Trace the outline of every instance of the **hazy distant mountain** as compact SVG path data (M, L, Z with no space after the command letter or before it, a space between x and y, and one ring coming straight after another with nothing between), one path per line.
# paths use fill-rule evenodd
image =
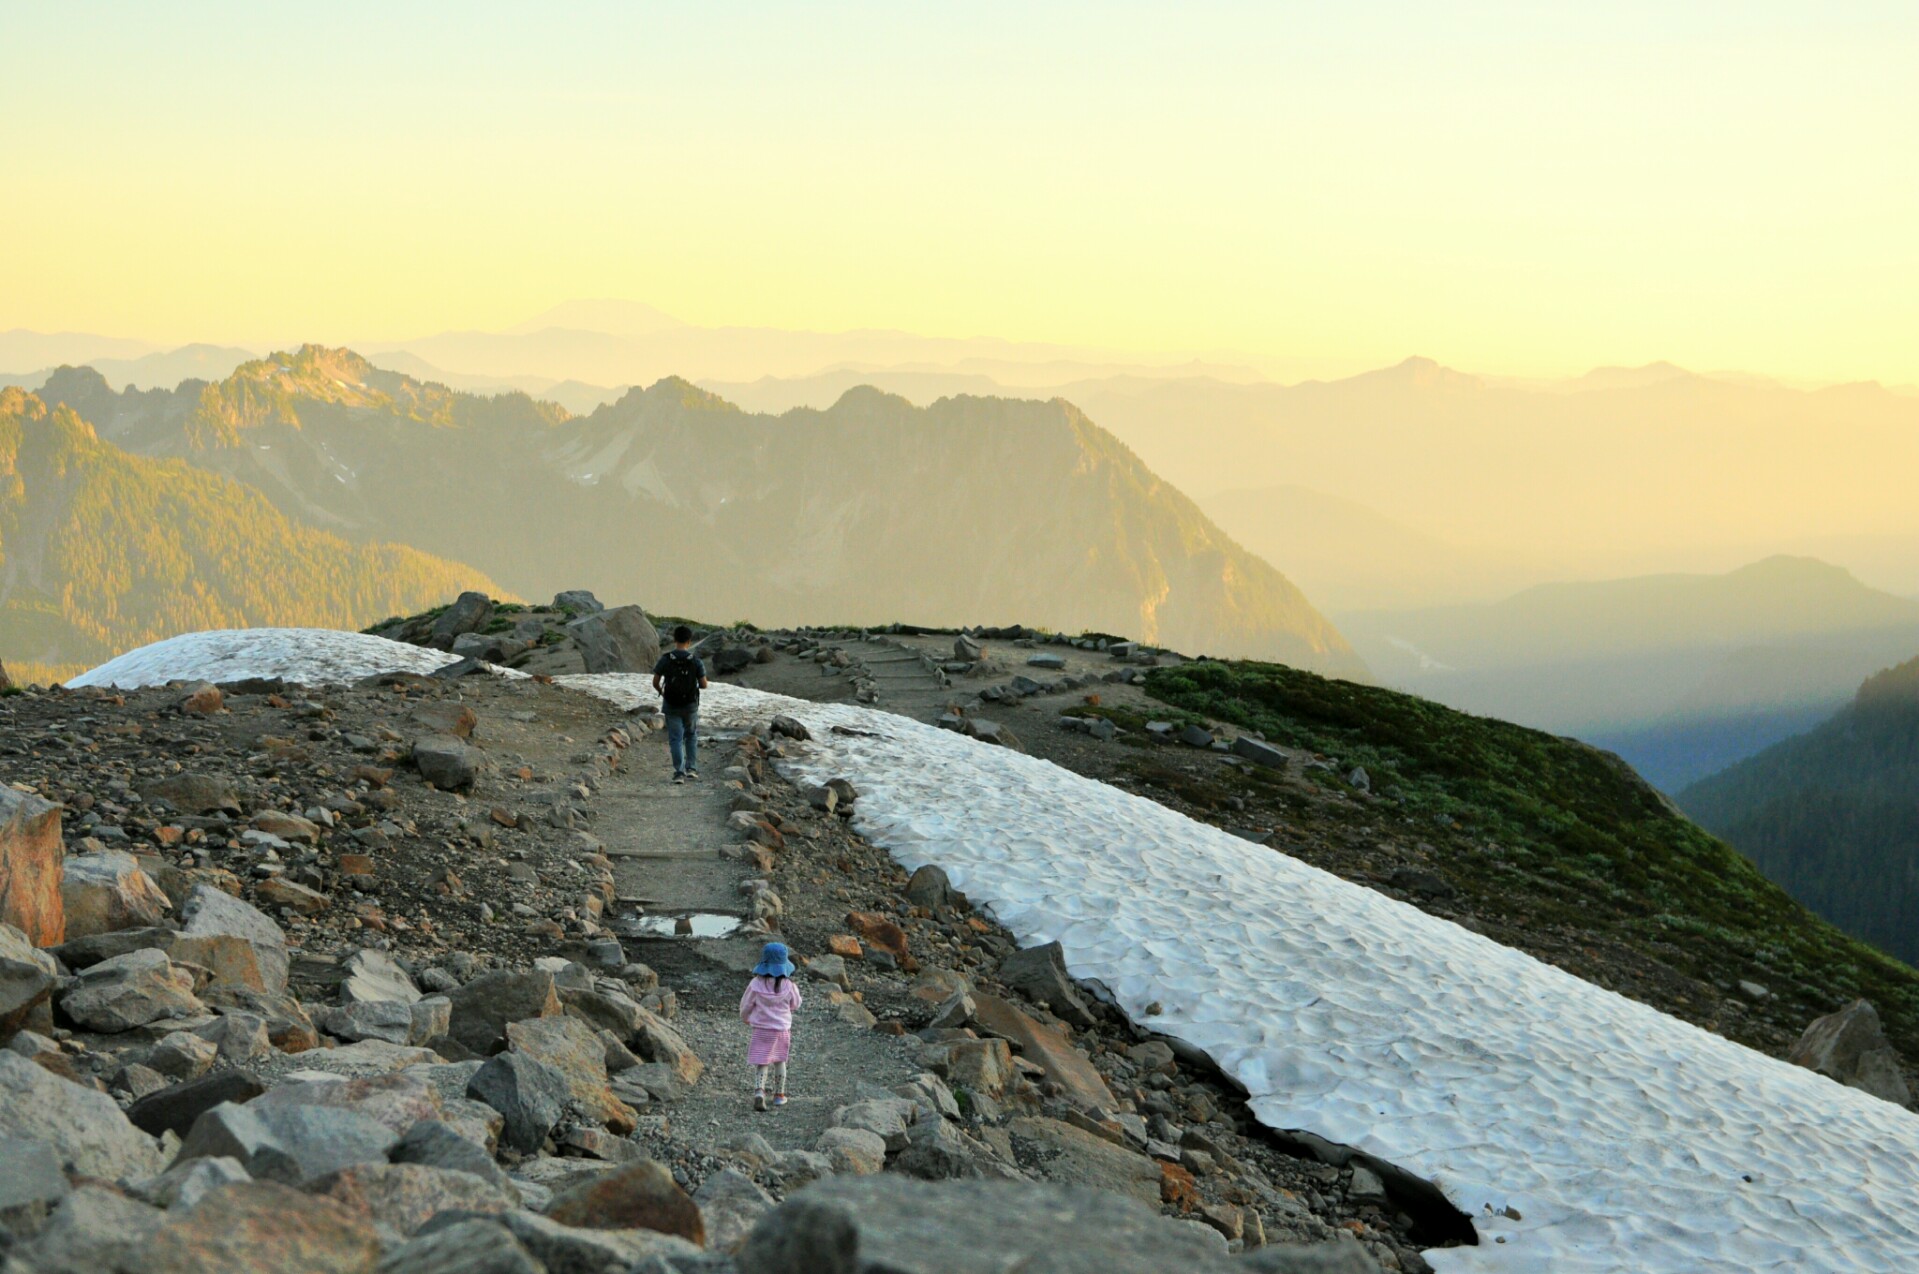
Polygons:
M293 523L253 490L182 462L136 457L102 440L74 411L14 388L0 391L0 657L49 664L94 662L146 642L192 629L283 624L356 626L446 600L464 588L493 588L486 576L471 568L389 544L355 544Z
M1595 373L1589 384L1535 388L1502 385L1415 359L1381 371L1331 382L1228 384L1212 380L1109 379L1056 390L1103 424L1168 481L1196 494L1279 482L1346 497L1449 543L1519 546L1559 578L1681 569L1712 570L1777 551L1803 552L1850 537L1870 537L1897 551L1874 558L1875 581L1900 593L1919 592L1919 504L1910 499L1911 474L1919 473L1919 400L1865 384L1804 391L1764 382L1739 383L1660 367Z
M0 372L22 376L39 373L62 364L80 364L95 359L129 360L154 352L157 348L149 342L81 333L43 333L22 329L0 332Z
M1867 679L1852 702L1816 730L1780 743L1680 792L1679 804L1701 824L1732 843L1799 900L1839 926L1911 963L1919 961L1919 782L1919 658Z
M1190 502L1067 403L955 398L925 409L873 390L852 391L830 409L756 417L681 380L665 380L581 419L517 393L486 399L377 369L354 353L311 347L245 365L226 381L178 394L116 394L84 371L64 370L46 390L99 422L103 435L146 454L181 456L257 487L290 516L351 535L390 539L476 563L508 587L529 595L582 585L673 613L768 622L1019 622L1126 633L1196 652L1261 656L1345 674L1364 670L1343 638L1283 575L1227 538Z
M1720 576L1674 575L1536 587L1494 604L1342 615L1341 625L1381 679L1456 707L1586 738L1621 751L1652 780L1671 787L1783 737L1843 703L1862 677L1919 647L1919 603L1871 589L1840 568L1808 559L1777 557Z
M1201 506L1228 534L1269 561L1286 563L1287 572L1315 601L1334 615L1347 611L1485 600L1508 592L1539 569L1516 551L1501 553L1452 545L1352 500L1292 484L1231 490L1200 498Z

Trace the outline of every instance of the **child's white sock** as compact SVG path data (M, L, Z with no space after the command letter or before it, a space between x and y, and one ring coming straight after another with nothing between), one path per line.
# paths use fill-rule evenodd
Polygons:
M755 1067L757 1081L756 1090L763 1094L767 1089L768 1072L772 1068L768 1065L759 1065Z
M772 1068L775 1072L775 1092L783 1094L786 1090L786 1062L774 1063Z

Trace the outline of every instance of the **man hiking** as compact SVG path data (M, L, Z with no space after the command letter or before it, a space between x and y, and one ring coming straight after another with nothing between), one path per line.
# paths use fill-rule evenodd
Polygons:
M664 653L653 668L652 685L661 696L670 755L674 770L672 782L678 784L697 777L697 729L700 692L708 686L704 664L689 648L693 634L688 625L680 624L673 632L674 648Z

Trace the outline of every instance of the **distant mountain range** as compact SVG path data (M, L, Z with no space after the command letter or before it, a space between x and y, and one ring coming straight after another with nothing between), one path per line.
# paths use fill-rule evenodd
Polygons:
M1919 657L1865 680L1853 701L1813 731L1791 738L1683 790L1677 801L1700 824L1729 841L1797 899L1842 928L1911 963L1919 965Z
M1495 604L1342 614L1341 626L1382 680L1458 708L1580 737L1618 751L1652 780L1670 791L1822 719L1844 703L1863 677L1919 650L1919 602L1869 588L1841 568L1805 558L1775 557L1723 575L1671 575L1534 587Z
M519 393L482 398L377 368L354 352L311 347L247 363L222 381L170 390L118 391L88 369L60 369L40 393L96 425L102 439L139 456L177 458L256 490L288 519L360 541L392 541L472 564L523 595L582 585L669 613L770 622L1020 622L1127 634L1194 652L1265 657L1324 671L1363 676L1364 666L1339 633L1282 574L1223 535L1190 501L1067 403L954 398L925 409L873 390L852 391L828 410L754 416L682 380L668 379L580 418Z
M349 542L289 520L255 490L180 461L135 456L103 440L70 408L9 387L0 391L0 658L46 665L89 664L145 642L193 629L299 624L355 627L443 599L463 589L497 588L482 572L399 545Z

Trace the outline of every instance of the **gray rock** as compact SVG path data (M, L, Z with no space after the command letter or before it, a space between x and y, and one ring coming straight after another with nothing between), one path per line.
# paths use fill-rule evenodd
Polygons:
M1866 999L1857 999L1844 1009L1814 1020L1788 1054L1788 1061L1811 1069L1849 1086L1902 1106L1911 1102L1911 1094L1900 1069L1898 1057L1886 1037L1875 1007Z
M918 1105L902 1097L864 1100L837 1108L832 1118L832 1127L859 1129L874 1133L881 1138L887 1154L906 1149L911 1128L918 1118Z
M829 1159L836 1173L852 1175L868 1175L880 1172L885 1164L886 1142L880 1135L865 1129L837 1127L826 1130L819 1138L814 1149Z
M69 1170L106 1180L149 1176L160 1168L160 1152L153 1141L133 1126L109 1095L62 1078L12 1051L0 1050L0 1138L44 1142Z
M642 609L635 604L595 612L566 623L566 630L579 646L588 673L649 672L660 657L661 647L658 633Z
M1319 1243L1269 1245L1243 1255L1230 1267L1245 1274L1379 1274L1381 1266L1359 1242L1347 1238L1336 1241Z
M561 591L555 595L552 602L552 610L570 610L578 614L598 613L606 609L592 591L581 589Z
M181 911L186 921L181 934L186 939L230 939L248 947L257 971L257 984L253 988L276 996L285 991L288 967L285 932L269 917L247 903L207 884L195 885ZM183 954L183 947L177 943L172 950L175 959L193 959L192 954ZM253 986L253 980L238 976L234 981ZM205 960L195 960L215 968L217 978L222 970Z
M191 1031L174 1031L150 1051L144 1064L162 1076L175 1081L193 1080L203 1075L214 1065L218 1055L218 1044Z
M1077 1027L1086 1028L1094 1026L1097 1020L1066 971L1061 944L1054 942L1015 951L1002 960L999 971L1001 980L1037 1003L1045 1006L1063 1020Z
M166 1209L190 1209L210 1192L226 1185L251 1180L250 1176L237 1159L223 1156L212 1156L177 1162L160 1175L139 1184L135 1191L145 1201Z
M650 1257L701 1259L702 1249L676 1236L644 1230L589 1229L567 1225L528 1211L512 1211L491 1219L508 1230L549 1274L622 1274ZM471 1214L450 1211L428 1221L418 1233L431 1234L474 1219Z
M351 1003L325 1011L320 1024L329 1035L352 1042L368 1039L377 1039L400 1045L424 1042L415 1038L413 1005L402 1001L378 1000Z
M980 1155L953 1123L941 1118L923 1118L910 1129L909 1144L889 1161L889 1170L924 1180L946 1180L981 1177Z
M451 1002L451 1023L448 1034L474 1055L487 1056L505 1041L505 1025L530 1018L556 1016L563 1011L550 972L498 970L480 975L448 994Z
M443 1121L423 1120L413 1124L387 1156L392 1163L410 1163L473 1174L491 1182L503 1190L511 1189L511 1180L484 1147Z
M264 1015L246 1011L230 1011L213 1022L194 1028L194 1033L215 1046L217 1059L234 1065L267 1057L272 1051L268 1029L268 1020Z
M1026 661L1028 666L1050 670L1061 670L1065 668L1067 662L1063 656L1054 654L1037 654L1029 657Z
M982 648L979 643L967 636L961 635L956 637L953 646L953 655L956 660L968 663L978 662L982 655Z
M229 1104L214 1107L194 1122L176 1157L176 1163L204 1157L226 1157L235 1160L256 1180L277 1181L297 1188L355 1164L383 1162L398 1136L376 1119L356 1111L316 1105L291 1105L271 1109Z
M1215 738L1210 731L1200 725L1188 725L1180 729L1177 736L1180 742L1190 747L1203 748L1211 748Z
M1348 784L1359 791L1366 792L1371 792L1371 779L1367 771L1362 767L1354 767L1346 776Z
M127 1117L138 1128L157 1136L167 1132L183 1135L208 1111L222 1104L248 1102L262 1094L265 1089L256 1076L243 1069L214 1071L202 1077L172 1085L141 1098L128 1108Z
M42 1141L8 1137L0 1139L0 1164L5 1164L5 1171L0 1173L0 1235L24 1221L28 1228L36 1228L51 1208L67 1195L69 1187L59 1155L52 1146Z
M730 1167L708 1177L693 1196L700 1209L704 1222L708 1248L722 1252L737 1252L757 1223L776 1206L772 1197L750 1178Z
M60 1201L37 1236L17 1252L18 1258L38 1274L98 1274L141 1269L141 1251L164 1221L164 1212L100 1185L84 1184Z
M340 987L341 1003L382 1002L414 1003L423 997L421 992L405 969L388 953L371 949L363 949L354 953L345 963L346 976Z
M0 924L0 1040L4 1040L24 1021L34 1008L48 999L55 983L57 969L53 958L34 947L23 932L9 924Z
M570 1095L566 1077L548 1065L522 1053L503 1053L490 1058L469 1081L466 1094L500 1112L505 1122L501 1140L504 1145L528 1153L537 1151L564 1115Z
M1038 1274L1221 1274L1244 1268L1220 1253L1217 1235L1202 1236L1140 1204L1092 1189L992 1181L952 1181L934 1184L890 1174L859 1178L836 1178L812 1185L762 1220L740 1252L741 1274L999 1274L1012 1269Z
M958 897L945 870L934 864L925 864L914 871L905 888L904 895L909 902L934 910L953 905Z
M492 599L479 592L468 591L463 593L434 620L429 636L429 644L441 649L450 649L455 637L479 630L491 619L494 609Z
M240 813L242 808L237 789L228 778L190 773L184 773L159 780L144 789L148 798L164 801L182 814L201 815L217 812Z
M457 1220L444 1228L421 1233L387 1254L378 1268L379 1274L549 1274L545 1266L534 1258L508 1228L495 1220L477 1218Z
M412 761L424 780L443 791L457 791L471 788L482 770L484 755L478 749L450 734L431 734L414 741L411 753Z
M1233 740L1232 749L1235 754L1263 767L1282 771L1286 769L1290 759L1289 754L1282 749L1247 735L1240 735Z

